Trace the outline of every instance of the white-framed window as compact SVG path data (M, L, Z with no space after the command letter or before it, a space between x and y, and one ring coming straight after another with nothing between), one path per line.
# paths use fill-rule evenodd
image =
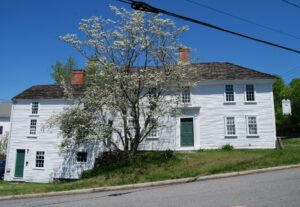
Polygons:
M32 102L31 107L31 113L34 114L38 114L39 106L39 102Z
M76 155L76 160L77 162L86 163L87 161L87 152L77 152Z
M36 167L39 168L44 168L45 153L44 151L37 151L36 154Z
M245 93L246 97L246 101L249 102L254 102L255 100L255 92L254 85L252 84L246 84L246 93L245 91L246 95Z
M148 90L148 95L151 99L151 97L156 97L157 95L157 88L155 87L150 87Z
M149 125L149 129L152 128L152 129L149 133L147 137L150 138L157 138L158 135L157 124L156 120L152 120Z
M37 124L37 120L35 119L31 119L30 122L30 127L29 134L32 135L36 135Z
M134 120L131 118L129 118L127 122L128 128L129 131L132 137L133 137L135 133L134 124Z
M257 136L258 134L258 130L257 117L255 116L248 116L246 117L247 123L247 135L250 136Z
M183 87L181 93L181 99L182 103L189 103L191 102L190 87Z
M231 116L227 116L226 118L225 116L225 135L228 136L235 136L236 134L236 128L235 121L235 117Z
M225 85L225 102L233 102L235 101L234 92L234 85L230 84L226 84L228 85Z
M0 126L0 135L3 135L3 126Z

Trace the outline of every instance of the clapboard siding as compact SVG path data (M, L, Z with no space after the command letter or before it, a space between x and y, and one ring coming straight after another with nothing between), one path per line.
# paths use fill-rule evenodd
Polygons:
M158 136L154 139L145 139L141 144L139 150L183 150L214 149L219 148L226 144L230 144L237 148L246 149L275 148L276 133L272 86L272 82L268 81L265 82L261 80L257 81L232 82L227 83L234 83L235 93L235 104L224 104L224 81L216 81L205 84L205 82L191 90L191 104L182 107L182 115L177 117L166 116L160 121L166 126L158 130ZM75 154L62 154L59 148L62 139L57 128L47 128L48 119L53 115L61 112L64 108L68 106L64 100L16 100L13 105L11 121L11 129L5 179L8 180L14 180L16 153L17 149L26 149L25 160L28 164L24 168L24 176L23 181L34 182L49 182L56 178L60 178L75 179L79 177L83 170L89 169L93 167L94 159L103 149L100 143L81 147L89 152L88 162L84 164L76 162L76 158ZM180 147L180 119L184 117L189 117L193 118L194 123L194 147ZM259 137L247 137L246 116L253 115L257 117L258 129ZM225 137L225 116L234 116L237 136L233 138L229 138ZM245 103L245 82L255 84L255 103ZM44 169L39 169L35 168L35 159L36 151L45 151L45 165ZM36 137L29 136L29 129L30 119L37 119L37 133ZM31 101L37 101L40 103L38 116L31 116ZM120 119L114 118L114 124L119 125ZM119 145L122 145L115 134L112 139L119 141Z

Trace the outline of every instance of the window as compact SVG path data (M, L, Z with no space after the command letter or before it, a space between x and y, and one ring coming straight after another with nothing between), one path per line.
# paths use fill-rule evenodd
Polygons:
M76 157L77 162L87 162L87 152L77 152Z
M44 158L45 152L43 151L37 151L36 154L36 167L39 168L44 168Z
M3 135L3 126L0 126L0 135Z
M132 137L133 137L135 133L134 125L134 121L131 117L131 119L128 119L128 124L127 122L128 126L128 129Z
M255 101L255 96L254 85L252 84L247 84L246 87L246 101L251 102L251 101Z
M231 134L231 136L236 135L235 121L235 117L225 117L226 131L226 136L230 136Z
M31 121L30 119L30 133L28 134L32 135L36 135L37 121L36 119L32 119Z
M150 98L152 97L156 97L157 95L157 91L156 87L152 87L148 89L148 94Z
M39 102L32 102L32 114L38 114L38 110Z
M255 116L248 116L247 119L247 123L248 133L247 131L248 135L252 136L250 135L258 135L257 124L257 120Z
M182 90L181 95L182 103L190 103L191 98L190 97L190 88L188 87L183 87Z
M232 85L225 85L225 98L226 102L234 102L234 86Z
M107 138L105 139L105 143L106 147L110 148L111 147L113 132L113 120L108 120L109 132L107 134Z
M149 125L149 129L153 128L152 129L149 133L148 136L148 138L156 138L157 136L158 131L157 130L157 125L156 120L152 120L150 124Z

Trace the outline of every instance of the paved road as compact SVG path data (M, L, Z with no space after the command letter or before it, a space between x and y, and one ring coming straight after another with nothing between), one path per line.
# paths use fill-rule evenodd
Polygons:
M0 207L38 207L42 206L51 207L114 207L120 206L129 207L197 207L281 207L300 207L300 168L250 175L214 180L167 186L121 191L117 191L68 196L64 196L34 199L28 199L5 201L0 201Z

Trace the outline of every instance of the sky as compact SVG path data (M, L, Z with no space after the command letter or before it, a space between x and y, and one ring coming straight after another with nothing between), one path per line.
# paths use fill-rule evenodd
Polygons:
M79 33L78 26L80 19L95 16L102 16L108 18L114 18L109 5L124 7L131 11L130 6L115 0L0 0L0 101L8 100L33 85L42 84L53 84L50 74L52 71L51 66L58 60L65 62L70 55L77 61L78 69L83 67L86 60L76 50L59 39L58 36L70 33ZM192 0L194 1L251 21L290 34L294 37L271 31L226 15L208 9L192 3L187 0L145 0L145 2L157 7L225 28L296 49L300 50L300 8L288 4L281 0L200 0ZM183 44L192 48L191 57L199 62L210 62L214 61L229 62L268 73L282 75L287 83L293 78L300 78L300 54L287 51L248 40L179 19L172 18L178 26L188 25L191 29L180 38ZM300 5L300 0L289 0L292 2Z

